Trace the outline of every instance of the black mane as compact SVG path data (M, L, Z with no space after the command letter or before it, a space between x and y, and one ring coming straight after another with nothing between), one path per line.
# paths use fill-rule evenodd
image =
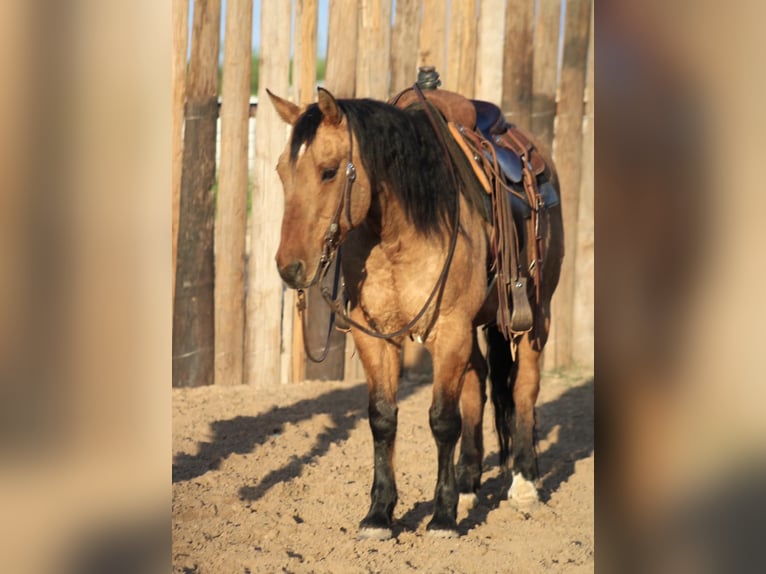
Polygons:
M359 146L363 165L371 181L373 193L378 193L383 185L387 185L400 201L408 218L418 231L429 235L449 226L455 205L455 187L443 149L425 111L419 106L402 110L386 103L368 99L337 100L339 106L349 120ZM294 161L302 144L311 145L324 115L315 104L311 104L295 124L290 145L290 161ZM455 146L447 130L443 130L446 141ZM465 178L465 170L458 170ZM476 201L468 201L472 205L478 205ZM476 197L471 192L466 197Z

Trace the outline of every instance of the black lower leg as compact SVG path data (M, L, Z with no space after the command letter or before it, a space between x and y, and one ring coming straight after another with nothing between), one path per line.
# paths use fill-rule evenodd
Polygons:
M521 417L518 412L514 414L513 421L513 435L512 439L513 451L513 464L512 466L514 474L520 474L527 480L534 481L538 476L537 459L534 447L534 411L532 408L531 411L526 417Z
M475 336L471 358L471 366L465 378L461 398L462 432L460 454L457 466L457 479L458 489L461 494L474 494L478 492L481 480L483 453L483 413L487 397L486 392L487 365Z
M436 402L429 411L429 417L431 429L436 442L438 455L438 473L434 501L434 515L427 528L431 530L456 530L457 500L458 500L455 475L454 460L455 447L461 432L461 422L459 412L456 404L447 404Z
M463 422L462 431L460 455L456 469L458 490L462 494L477 493L480 487L482 470L483 448L483 439L482 420L480 416L477 421ZM481 404L482 410L485 400L484 393L482 393Z
M397 422L397 408L392 404L380 399L371 399L369 407L369 421L373 436L374 450L374 477L371 492L371 505L368 513L361 523L361 528L390 528L392 521L393 511L397 501L397 493L393 468L393 454Z

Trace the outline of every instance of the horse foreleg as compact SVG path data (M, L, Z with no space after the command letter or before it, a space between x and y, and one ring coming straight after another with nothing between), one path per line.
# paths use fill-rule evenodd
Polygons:
M515 408L512 429L512 483L508 493L508 498L519 505L527 506L538 502L538 492L534 482L537 478L537 460L534 445L535 405L539 391L540 377L539 357L541 353L534 346L528 333L521 337L518 348L518 368L513 386L513 399Z
M397 501L397 493L393 462L397 422L396 394L398 386L400 366L400 347L394 344L365 336L354 339L366 373L369 393L369 422L373 437L374 453L374 473L369 512L360 524L359 538L389 539L392 535L392 525L393 511Z
M429 411L429 422L437 446L438 470L434 501L434 514L426 529L433 533L442 536L457 536L457 525L456 520L458 496L455 473L454 456L457 441L461 434L461 419L459 406L462 387L468 369L471 344L471 330L445 330L445 335L437 338L431 349L434 366L434 379L432 404ZM465 332L462 337L456 334Z
M486 401L486 386L487 364L478 346L477 333L473 335L473 348L468 369L466 372L460 402L460 407L462 419L462 432L460 454L457 466L457 481L461 504L473 505L476 500L476 494L479 490L482 470L483 452L483 414Z

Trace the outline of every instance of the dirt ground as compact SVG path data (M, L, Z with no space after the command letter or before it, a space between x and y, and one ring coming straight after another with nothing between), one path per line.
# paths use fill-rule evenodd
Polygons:
M459 539L437 539L424 530L431 513L436 470L436 451L427 420L432 385L404 379L400 387L396 467L399 501L395 511L394 539L386 541L356 541L356 526L367 511L372 474L372 442L367 419L365 383L309 382L286 386L211 387L173 390L173 572L186 574L307 573L423 572L427 573L560 572L592 572L594 567L594 491L593 378L545 375L537 408L540 481L543 504L530 514L515 510L504 497L510 482L500 472L490 403L485 414L485 470L477 506L458 510Z

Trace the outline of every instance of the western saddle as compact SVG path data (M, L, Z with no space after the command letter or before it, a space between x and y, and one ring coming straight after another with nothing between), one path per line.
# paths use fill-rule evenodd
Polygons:
M477 179L488 195L490 205L492 264L492 281L498 292L498 326L508 340L532 329L534 319L529 299L534 295L536 303L540 298L541 268L544 256L540 212L559 203L559 196L554 185L554 171L528 135L515 125L507 123L501 109L493 103L468 99L454 92L437 89L441 83L434 67L422 67L419 72L416 84L393 97L389 102L401 108L423 104L423 98L441 113L453 137L468 161ZM528 290L528 281L531 277L534 288Z

